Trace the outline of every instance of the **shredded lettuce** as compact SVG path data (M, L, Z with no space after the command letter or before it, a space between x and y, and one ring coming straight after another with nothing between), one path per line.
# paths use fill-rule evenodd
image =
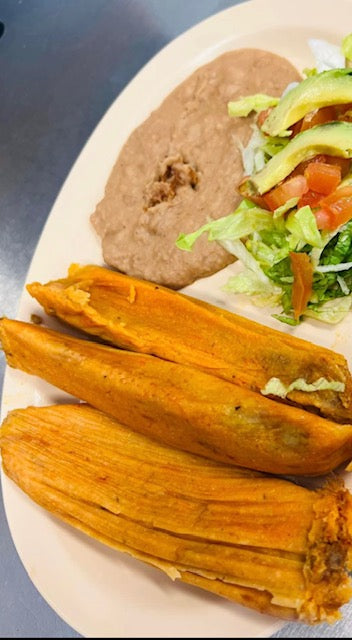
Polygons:
M332 232L322 231L321 234L321 239L322 243L320 247L313 247L313 248L310 254L311 262L314 270L319 263L319 262L323 253L326 252L326 247L328 247L332 239L339 234L340 228Z
M309 205L307 205L295 211L292 211L288 216L286 223L286 227L291 233L293 237L293 243L296 241L296 247L292 243L292 248L297 248L299 242L310 245L313 247L320 247L322 243L321 235L317 227L316 219Z
M253 256L247 249L244 244L241 240L224 240L219 243L226 249L226 250L240 260L244 266L255 273L257 277L262 283L262 284L271 285L269 278L265 274L258 263Z
M283 314L272 314L272 317L285 324L292 326L296 326L301 323L300 322L297 318L297 320L292 316L286 316Z
M272 284L269 279L265 284L257 275L257 274L249 269L244 269L242 272L235 276L230 277L228 283L223 288L224 291L237 294L244 294L251 297L253 303L257 306L276 306L280 301L282 292L280 288Z
M335 264L329 265L318 265L315 270L319 273L324 273L335 272L346 271L352 268L352 262L348 262L346 263Z
M195 243L203 233L209 241L216 241L240 261L241 270L230 278L225 288L226 291L248 295L255 304L280 305L282 310L280 315L273 314L279 321L293 326L299 324L303 318L295 319L292 300L294 283L290 252L303 252L308 256L313 269L312 292L303 316L334 324L341 321L352 308L352 219L331 232L318 229L314 212L310 206L299 207L299 198L292 198L272 212L255 204L245 197L235 211L228 215L215 220L210 220L200 228L190 233L179 235L176 244L180 249L191 251ZM261 170L267 162L289 144L291 131L283 131L277 136L268 136L257 124L251 123L252 133L246 147L239 142L245 174L250 176ZM352 61L352 33L343 39L341 47L323 40L311 39L309 44L315 60L315 66L302 72L308 77L329 70L333 73L343 75L348 72L346 61ZM252 113L275 107L282 99L262 94L255 94L228 103L228 114L233 117L245 117ZM341 182L340 187L352 185L352 171ZM281 97L294 90L299 83L289 83Z
M343 294L347 296L348 295L351 293L350 289L347 284L344 278L343 277L338 275L336 279L339 285L340 285L341 291Z
M246 146L243 146L240 140L238 142L242 157L242 162L244 169L245 175L251 175L261 170L269 159L278 153L288 144L289 140L287 137L273 137L264 135L257 125L254 122L251 126L253 132Z
M307 308L304 315L329 324L337 324L347 316L351 308L352 300L352 296L350 295L329 300L323 304L311 305Z
M279 247L274 244L269 245L259 239L249 239L246 244L247 247L263 269L268 269L279 263L288 256L290 249L288 242L283 241L282 245ZM291 284L293 280L291 275Z
M308 43L316 62L315 66L318 73L326 70L344 68L345 66L345 58L339 46L320 39L310 39Z
M189 251L202 233L207 233L209 241L217 241L240 261L242 269L238 274L230 278L225 288L228 292L244 294L250 296L254 304L259 305L282 306L282 314L272 316L285 324L295 325L299 322L293 318L292 297L293 278L290 256L290 251L305 251L309 256L314 270L312 294L304 315L332 324L339 322L346 316L351 307L352 293L352 220L333 232L319 232L313 212L309 206L302 207L297 210L297 199L292 199L273 213L255 206L253 202L244 199L234 213L206 224L191 234L181 234L177 242L178 247Z
M292 390L298 390L306 392L312 392L324 390L331 390L339 392L343 392L345 389L345 383L338 381L329 381L323 377L320 378L313 383L309 383L303 378L298 378L288 385L286 385L278 378L272 377L261 391L262 395L274 395L284 399Z
M314 68L305 68L303 69L303 73L306 77L310 77L316 75L317 75L317 70L314 66Z
M342 42L341 50L343 55L347 60L352 61L352 33L344 37L344 38Z
M267 156L272 157L278 153L289 143L289 139L287 137L271 136L267 136L262 134L263 138L263 142L261 148L262 150Z
M242 161L244 169L246 175L251 175L255 172L259 171L265 166L265 153L262 146L265 145L265 137L255 123L252 127L253 133L246 147L244 147L239 141L242 157Z
M236 101L230 101L228 104L228 112L229 116L234 117L247 117L252 111L259 112L268 108L276 106L279 102L279 98L270 96L263 94L258 93L254 95L243 97Z
M274 305L279 302L282 292L265 274L253 256L246 248L241 240L237 240L233 242L229 241L221 242L222 246L233 255L234 255L241 261L244 266L244 270L237 275L230 277L227 283L223 290L234 293L240 293L248 295L252 298L254 303L261 306Z
M278 218L282 216L290 210L294 208L297 204L299 200L298 196L293 198L289 199L286 203L275 209L273 213L273 217L274 219Z
M352 220L344 225L339 227L336 233L333 234L325 248L321 256L321 264L326 265L336 265L352 260Z
M176 242L177 247L187 251L191 251L195 242L202 234L208 232L208 241L220 241L229 240L233 241L259 230L273 227L273 216L269 211L256 207L253 203L248 200L244 199L236 210L236 211L222 218L208 222L193 233L187 234L180 234Z

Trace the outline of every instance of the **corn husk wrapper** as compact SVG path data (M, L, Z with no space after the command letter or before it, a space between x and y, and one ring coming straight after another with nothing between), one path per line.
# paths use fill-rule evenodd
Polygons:
M166 446L133 432L86 404L21 409L10 412L2 425L0 442L4 471L36 502L61 519L100 541L163 570L172 578L192 584L251 608L287 619L298 619L310 624L322 621L332 622L339 617L339 609L352 595L347 571L350 566L352 497L336 479L323 488L313 491L283 479L210 461Z
M279 378L287 387L299 378L310 385L321 379L339 384L337 388L306 391L293 389L287 393L286 399L308 409L313 409L328 418L343 423L352 421L352 381L346 360L342 355L293 336L264 326L220 308L147 281L135 279L115 271L92 265L81 267L72 264L67 277L44 284L34 282L27 286L29 293L38 300L47 312L88 333L99 337L117 346L143 353L153 354L168 360L193 366L243 387L260 393L271 378Z
M2 318L0 322L0 339L9 365L45 379L52 384L114 417L131 428L175 447L223 462L277 474L302 475L319 475L329 472L352 456L352 425L343 425L335 423L298 408L277 402L192 367L166 361L152 356L120 350L19 321Z

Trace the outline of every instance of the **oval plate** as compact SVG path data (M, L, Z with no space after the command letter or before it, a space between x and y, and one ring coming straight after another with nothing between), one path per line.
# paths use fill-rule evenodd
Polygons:
M243 47L262 48L286 57L299 69L313 64L307 42L310 37L323 38L339 44L346 33L342 16L350 15L351 3L347 0L337 0L322 7L321 0L296 0L294 7L279 0L253 0L218 13L183 34L166 47L145 66L114 102L98 125L79 156L59 194L44 228L28 273L27 282L38 280L42 282L64 276L71 262L103 264L99 241L90 225L89 216L103 195L105 185L120 148L127 136L173 88L198 67L226 51ZM127 556L112 550L59 522L33 502L2 473L4 502L10 530L19 555L35 586L58 614L83 636L94 637L268 637L284 624L271 617L259 614L197 589L171 581L164 574ZM62 402L68 397L43 381L7 368L5 377L2 402L2 418L13 408ZM198 282L184 290L193 295L227 307L265 324L278 327L269 315L238 298L232 299L219 291L234 265L216 275ZM351 360L352 344L347 335L352 336L350 319L334 328L307 322L294 330L295 334L342 352ZM18 318L28 321L32 313L41 313L36 304L24 290L21 298ZM285 332L293 329L279 326ZM55 328L55 320L48 323Z

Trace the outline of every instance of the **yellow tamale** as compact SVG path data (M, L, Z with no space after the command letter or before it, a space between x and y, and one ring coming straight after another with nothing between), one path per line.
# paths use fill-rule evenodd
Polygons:
M41 377L74 396L109 414L133 429L176 447L224 462L272 473L319 475L330 471L352 457L352 425L341 425L298 408L274 401L192 367L166 361L152 356L126 351L80 339L28 323L2 318L0 322L0 339L9 365Z
M150 282L142 281L108 269L92 265L81 267L72 264L67 277L44 284L34 282L27 286L29 293L38 300L47 312L88 333L96 335L117 346L144 353L153 354L171 361L191 365L243 387L260 392L272 378L279 378L287 387L298 378L312 385L321 379L338 384L336 389L302 390L294 388L287 392L287 399L308 408L313 408L325 416L339 422L352 422L352 381L346 360L341 354L258 324L245 318Z
M196 585L241 604L287 619L298 619L309 624L325 621L332 622L339 617L339 609L352 595L348 571L350 566L352 501L349 493L337 479L318 490L310 490L286 480L218 463L168 447L130 430L92 407L80 404L14 410L9 413L0 430L0 444L4 470L31 498L58 517L102 542L162 569L172 578Z

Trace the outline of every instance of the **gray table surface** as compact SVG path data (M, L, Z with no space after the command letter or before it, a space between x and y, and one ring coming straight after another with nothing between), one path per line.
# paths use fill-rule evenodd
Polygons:
M109 106L126 84L145 63L166 44L189 27L209 16L236 3L232 0L0 0L0 124L0 315L14 317L28 267L42 228L63 182L83 145ZM7 524L2 500L0 500L0 637L81 637L59 618L34 587L16 553ZM343 608L344 620L330 627L324 624L312 629L305 625L289 624L273 637L350 637L352 629L352 604ZM3 380L4 360L1 354L0 367L0 388Z

